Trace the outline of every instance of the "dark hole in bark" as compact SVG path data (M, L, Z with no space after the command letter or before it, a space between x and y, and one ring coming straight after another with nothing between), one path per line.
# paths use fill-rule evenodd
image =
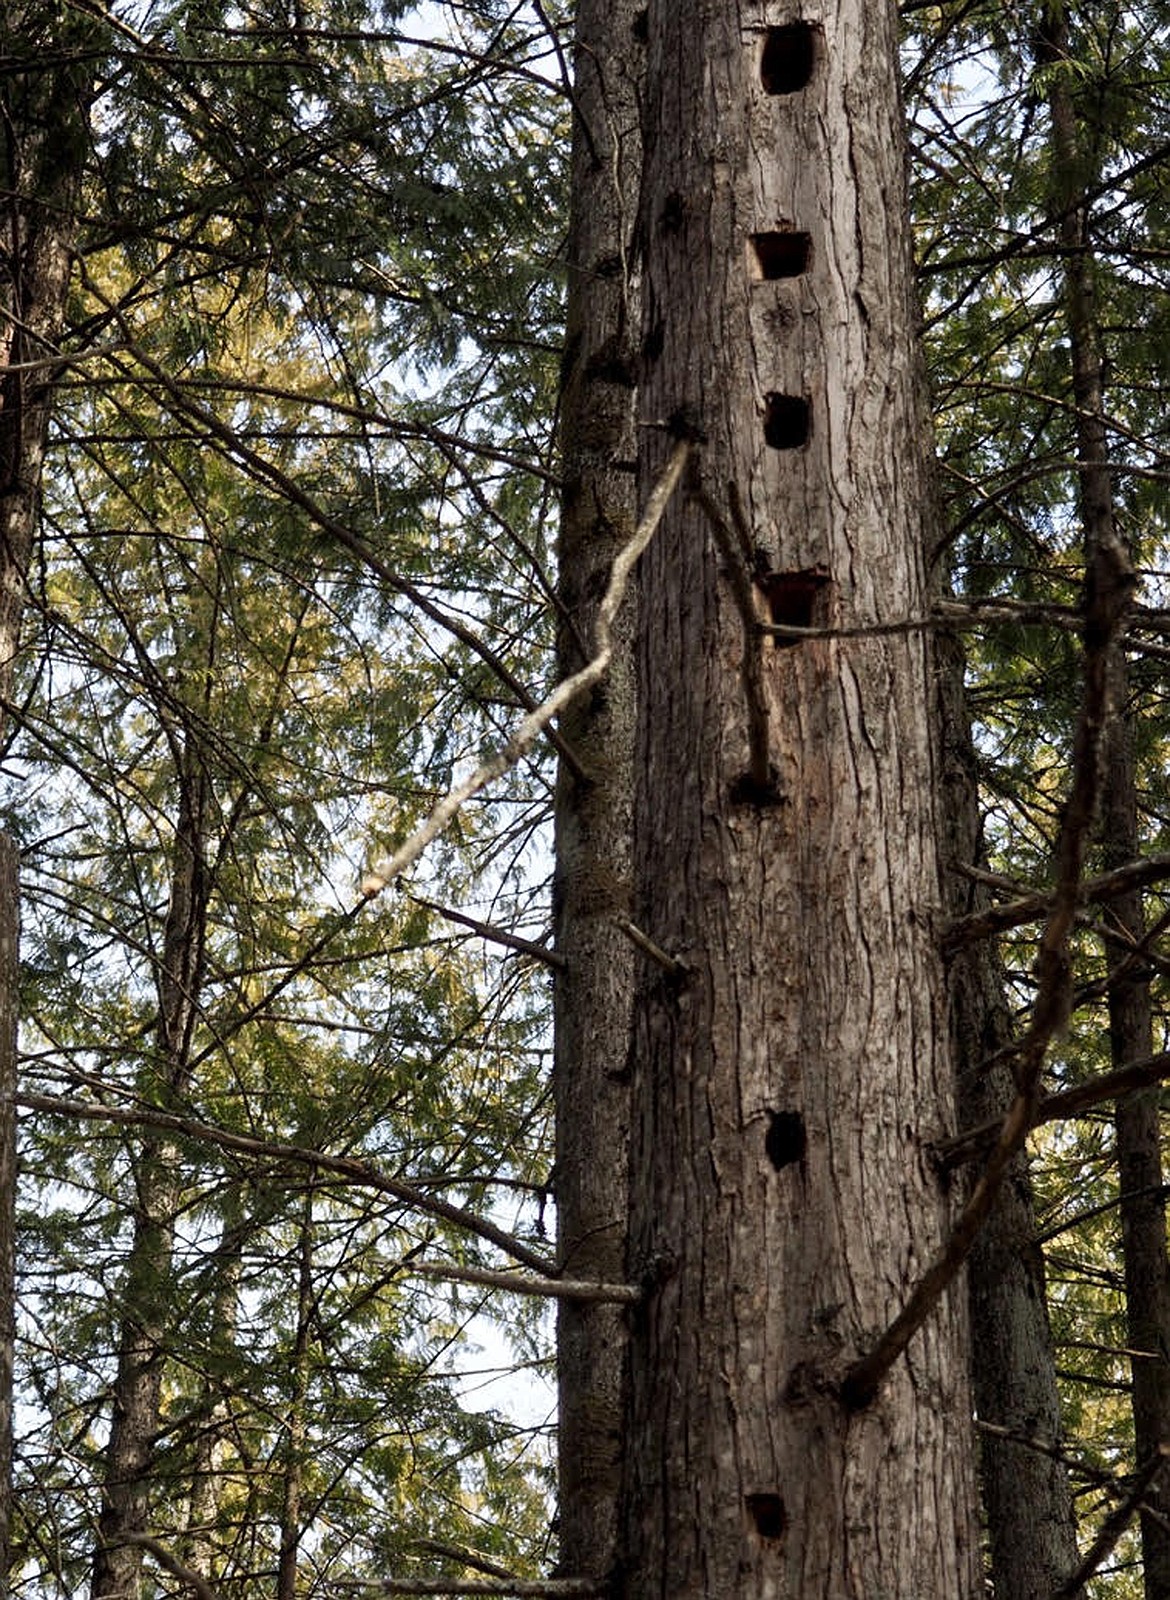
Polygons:
M684 204L682 196L676 191L672 191L665 197L660 217L661 227L665 233L676 233L681 230L684 218Z
M756 578L766 595L772 622L777 626L803 629L827 627L829 623L829 601L831 586L829 574L820 567L790 572L767 572ZM799 638L787 638L773 635L776 648L789 647L800 642Z
M735 780L731 787L731 797L734 804L753 806L759 808L777 806L784 803L784 796L779 784L779 774L774 764L769 764L768 778L762 781L751 773L745 773Z
M765 1139L765 1149L772 1166L778 1171L803 1159L806 1149L806 1130L801 1112L788 1110L779 1112L769 1111L770 1123Z
M757 1493L745 1496L745 1506L754 1523L757 1532L763 1539L777 1540L783 1536L787 1525L787 1515L781 1495L774 1493Z
M789 230L775 230L750 235L751 268L755 277L764 280L775 280L796 277L807 271L811 252L811 239L808 233Z
M772 448L779 450L799 448L806 444L809 436L811 420L810 405L806 399L774 393L770 393L765 398L764 432L766 443Z
M766 93L773 95L794 93L805 87L811 79L815 58L815 28L805 21L786 25L769 27L766 31L760 69L762 85Z

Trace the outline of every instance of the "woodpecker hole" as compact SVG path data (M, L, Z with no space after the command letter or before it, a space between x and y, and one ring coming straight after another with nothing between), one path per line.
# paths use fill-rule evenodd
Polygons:
M782 1497L776 1493L756 1493L745 1496L745 1506L759 1536L764 1539L777 1540L783 1537L787 1526L787 1515Z
M808 233L789 230L780 230L757 233L749 236L749 268L754 279L768 281L797 277L808 270L811 252L811 239Z
M821 567L791 572L767 572L759 575L756 580L765 593L772 623L779 627L803 629L828 627L830 623L829 606L832 590L829 574ZM799 638L786 638L781 635L772 635L776 648L785 648L800 643Z
M761 84L768 95L781 95L794 93L806 87L812 76L815 63L815 28L806 21L784 25L768 27L765 32L760 68Z
M803 447L808 441L811 425L811 409L807 399L774 393L765 396L764 432L766 444L775 450L787 450Z
M803 1160L806 1150L806 1131L803 1117L800 1111L769 1112L770 1124L765 1137L766 1154L775 1170L780 1171L790 1165Z

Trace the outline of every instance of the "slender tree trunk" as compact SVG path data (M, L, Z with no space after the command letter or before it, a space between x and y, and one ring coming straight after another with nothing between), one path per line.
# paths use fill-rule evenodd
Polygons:
M110 1434L105 1454L102 1508L91 1583L91 1600L131 1600L139 1593L143 1552L135 1537L149 1532L152 1458L159 1421L162 1381L172 1317L168 1301L168 1282L172 1268L176 1212L182 1189L181 1158L172 1140L151 1137L142 1144L133 1168L136 1188L133 1232L122 1290L122 1335L113 1390ZM189 738L181 758L179 816L174 851L171 892L160 963L156 1051L158 1086L163 1096L179 1102L189 1087L190 1050L202 977L208 886L204 847L208 781L194 740Z
M1068 10L1058 1L1046 5L1038 45L1038 62L1049 69L1048 97L1052 126L1054 188L1061 215L1060 231L1065 267L1065 302L1072 370L1081 512L1087 561L1101 545L1117 536L1106 424L1101 341L1094 294L1092 248L1084 196L1091 175L1084 170L1078 117L1068 74L1070 51ZM1160 1091L1154 1088L1117 1102L1115 1122L1129 1341L1136 1459L1139 1466L1170 1443L1170 1285L1161 1148ZM1111 974L1108 997L1112 1065L1119 1068L1154 1052L1148 969L1141 956L1132 956L1145 934L1141 893L1136 891L1112 901L1110 919L1117 936L1105 939L1105 955ZM1125 660L1118 656L1114 694L1119 713L1110 732L1102 821L1105 867L1118 866L1140 856L1133 725L1126 709L1128 690ZM1150 1485L1140 1515L1146 1600L1163 1600L1170 1592L1170 1481L1165 1470Z
M9 65L0 86L0 153L5 195L0 232L0 724L0 739L7 736L28 571L37 530L40 490L54 384L59 370L54 361L64 329L76 212L89 136L90 66L47 65L37 59L42 49L60 41L44 38L46 21L41 7L9 4L0 15L0 51ZM0 1594L6 1594L12 1524L13 1394L15 1330L16 1094L19 951L19 856L14 840L0 831ZM86 44L93 21L79 13L73 24L76 44Z
M640 921L676 965L643 964L633 1055L629 1274L648 1288L632 1334L622 1593L632 1596L972 1597L978 1590L964 1294L949 1294L876 1396L850 1410L837 1385L847 1365L871 1346L947 1234L948 1203L924 1145L954 1121L954 1076L935 923L940 902L933 655L924 632L761 639L754 626L870 628L921 616L928 602L921 537L928 493L905 204L894 7L850 0L820 8L817 21L761 28L757 9L706 0L659 0L650 7L646 174L641 215L646 251L643 481L656 477L673 435L693 440L695 481L669 511L642 564L636 858Z
M235 1351L238 1328L240 1281L244 1248L256 1224L246 1215L245 1190L242 1185L233 1187L226 1196L220 1242L214 1256L215 1271L207 1375L203 1383L198 1435L193 1453L184 1558L185 1564L214 1586L216 1580L217 1526L222 1484L216 1453L230 1423L230 1411L223 1396L225 1368Z
M295 1600L298 1555L301 1535L301 1503L308 1425L306 1410L312 1313L314 1304L312 1187L306 1193L298 1253L297 1310L290 1375L290 1399L286 1417L280 1536L276 1590L276 1600Z
M1038 1245L1031 1182L1025 1156L1015 1162L969 1260L972 1384L977 1418L991 1427L979 1437L980 1478L995 1600L1048 1600L1076 1568L1078 1554L1072 1496L1064 1464L1038 1446L1061 1442L1061 1413L1047 1303L1043 1253ZM1002 971L993 946L982 943L960 952L951 968L952 1027L959 1073L961 1125L974 1127L1006 1112L1016 1089L1007 1061L995 1059L1013 1036ZM982 855L976 765L963 693L963 654L956 642L944 639L938 647L945 733L945 813L953 864L979 864ZM986 894L959 871L948 876L948 914L955 918L978 908ZM992 1430L1010 1429L1012 1439Z
M18 1076L17 1050L20 910L19 895L19 853L14 839L0 829L0 1345L0 1598L7 1595L13 1513L13 1414L14 1392L16 1244L15 1207L18 1176L14 1103Z
M631 916L631 845L635 692L631 645L637 606L629 597L615 627L615 655L603 689L570 710L560 726L584 767L583 775L561 768L556 809L556 943L567 964L556 976L555 1077L557 1116L556 1192L561 1260L572 1276L619 1280L624 1270L627 1195L628 1055L635 968L633 946L617 925ZM559 555L561 672L572 673L592 651L594 620L613 559L633 531L636 509L634 404L639 326L637 275L631 253L640 174L639 83L643 50L635 5L626 0L582 0L577 13L572 221L570 231L568 329L561 412L564 488ZM558 1314L560 1546L562 1568L571 1574L606 1573L615 1560L627 1322L619 1307L562 1302Z

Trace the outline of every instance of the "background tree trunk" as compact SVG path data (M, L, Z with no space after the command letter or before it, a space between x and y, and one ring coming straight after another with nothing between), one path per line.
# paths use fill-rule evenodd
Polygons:
M1082 523L1086 560L1117 535L1105 408L1102 347L1095 303L1087 190L1100 176L1085 169L1081 136L1071 88L1069 12L1058 0L1046 5L1038 43L1038 63L1046 69L1052 131L1053 185L1060 221ZM1161 1150L1161 1090L1154 1088L1119 1100L1115 1115L1120 1215L1123 1241L1136 1460L1138 1468L1170 1441L1170 1270ZM1103 941L1109 970L1108 1001L1111 1061L1116 1069L1154 1053L1148 966L1138 954L1145 932L1141 891L1114 898L1108 918L1117 935ZM1140 856L1133 725L1127 714L1128 678L1124 655L1118 654L1113 693L1117 716L1109 733L1101 823L1105 867L1119 866ZM1160 1600L1170 1592L1170 1482L1164 1469L1149 1485L1141 1514L1143 1572L1146 1600Z
M0 679L0 737L7 741L27 576L37 530L42 470L47 446L52 395L59 369L55 361L64 327L76 213L89 136L90 64L84 46L93 31L93 21L79 12L63 30L77 47L77 59L51 65L38 61L39 52L62 41L47 37L43 7L9 4L0 16L0 52L10 65L0 85L5 203L0 232ZM15 841L0 830L0 1594L7 1591L12 1520L13 1402L15 1288L17 1024L19 1013L19 854Z
M586 769L583 777L561 767L556 804L556 944L567 965L557 975L555 1016L556 1184L560 1260L574 1277L619 1281L624 1270L627 1195L628 1053L635 971L633 947L616 923L631 916L631 847L635 696L632 646L637 606L628 597L615 629L615 654L603 688L570 709L560 727ZM569 305L561 423L564 487L559 556L561 619L559 666L566 676L592 655L594 621L613 559L633 531L636 513L634 404L639 319L637 274L630 254L638 192L641 147L637 94L643 53L635 6L624 0L582 0L577 13L572 215L569 248ZM558 1312L560 1543L562 1568L572 1574L608 1572L615 1559L626 1337L625 1312L618 1306L561 1301Z
M1062 1440L1061 1413L1047 1303L1043 1253L1039 1246L1027 1158L1016 1159L972 1252L969 1264L972 1387L978 1420L1017 1435L1013 1440L990 1430L979 1434L978 1450L993 1592L997 1600L1048 1600L1076 1567L1078 1555L1072 1497L1065 1466L1054 1456L1025 1442L1058 1445ZM1013 1036L1003 977L993 946L982 942L960 951L951 966L952 1031L959 1074L960 1125L977 1126L1005 1113L1016 1088L1006 1059L996 1059ZM955 641L943 639L939 645L945 740L945 811L952 865L979 865L982 856L975 757L963 695L963 654ZM986 893L959 871L948 874L948 913L957 918L986 903Z
M762 29L739 6L661 2L650 7L646 174L641 215L646 252L643 482L654 480L672 432L695 440L696 475L687 501L675 503L642 563L636 859L641 919L648 935L687 970L645 969L638 1003L633 1070L630 1275L651 1285L631 1343L631 1416L625 1492L624 1592L632 1596L974 1596L978 1588L970 1435L963 1294L948 1296L874 1401L850 1415L833 1383L884 1327L946 1234L948 1207L923 1145L953 1121L953 1070L934 917L939 905L933 665L924 633L761 642L750 609L774 625L862 629L921 616L928 603L921 543L927 488L905 208L894 8L849 2L828 7L819 21Z

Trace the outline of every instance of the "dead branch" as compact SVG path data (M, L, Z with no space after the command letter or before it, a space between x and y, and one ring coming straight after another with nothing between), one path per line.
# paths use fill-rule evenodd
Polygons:
M996 934L1047 915L1055 901L1056 890L1042 890L1023 895L1012 901L980 910L958 919L947 928L943 936L943 953L951 954L967 943ZM1163 852L1149 856L1083 881L1078 888L1077 904L1106 901L1134 889L1170 878L1170 853Z
M604 678L613 652L612 629L632 570L658 527L693 447L686 440L678 442L652 491L639 526L613 562L608 586L597 615L595 631L596 654L588 664L559 684L550 696L526 716L502 750L486 759L466 780L451 787L420 826L363 880L362 889L368 899L378 894L421 855L426 846L442 833L465 803L519 762L554 718L569 704Z
M524 1274L498 1269L459 1265L436 1260L411 1260L403 1264L404 1271L443 1281L464 1282L540 1297L571 1299L578 1302L633 1304L643 1299L643 1291L635 1285L576 1280Z
M1084 1586L1116 1546L1130 1520L1140 1508L1145 1493L1170 1458L1170 1446L1162 1444L1139 1469L1125 1498L1105 1520L1094 1542L1073 1574L1051 1600L1078 1600Z

